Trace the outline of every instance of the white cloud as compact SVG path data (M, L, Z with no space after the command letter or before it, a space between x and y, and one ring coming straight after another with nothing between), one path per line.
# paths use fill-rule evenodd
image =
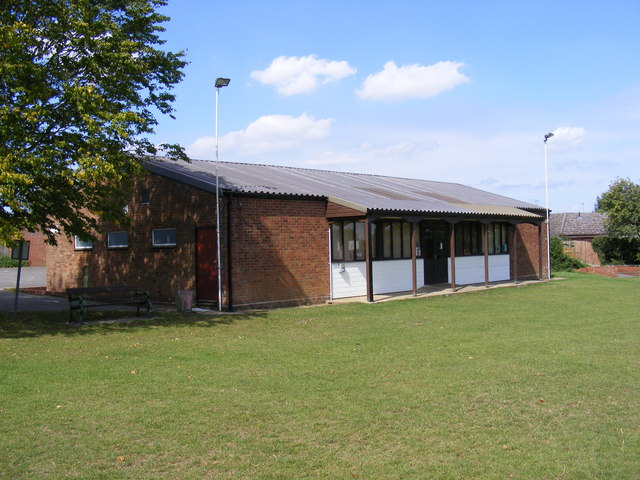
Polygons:
M294 147L305 142L320 140L329 136L333 119L323 119L317 120L312 116L304 113L297 117L286 115L273 115L263 116L248 125L246 129L229 133L219 139L220 151L232 152L240 156L254 156ZM193 142L187 149L187 153L193 158L207 159L215 157L215 137L202 137Z
M554 138L549 140L549 146L553 145L555 147L568 148L577 146L583 142L586 133L585 129L578 127L559 127L553 132Z
M185 149L188 156L193 159L206 160L211 160L215 159L215 137L205 136L197 139L193 142Z
M361 89L356 92L362 98L373 100L382 100L397 101L412 98L429 98L469 81L470 80L458 70L465 65L463 63L447 61L440 62L433 65L426 66L415 64L398 67L392 60L384 65L383 71L368 76L365 80Z
M318 58L314 55L300 57L289 57L281 56L274 59L270 65L264 70L251 72L251 77L256 79L265 84L276 86L279 94L286 96L313 92L321 84L331 83L354 74L358 71L345 61L332 61Z

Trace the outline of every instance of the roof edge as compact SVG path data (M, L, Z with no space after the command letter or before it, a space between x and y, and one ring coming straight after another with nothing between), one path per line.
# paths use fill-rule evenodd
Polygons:
M334 196L328 195L327 200L336 204L356 210L365 213L369 212L368 211L367 207L350 201L339 198Z

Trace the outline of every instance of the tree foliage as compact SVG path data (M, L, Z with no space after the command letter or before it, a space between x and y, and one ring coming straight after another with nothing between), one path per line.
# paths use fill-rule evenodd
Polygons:
M153 135L157 113L171 115L174 98L171 88L183 78L183 53L165 52L159 48L165 42L158 36L168 18L156 12L167 0L4 0L0 5L0 242L8 243L24 230L45 232L50 243L55 243L54 230L61 229L68 235L88 236L96 227L95 214L115 223L128 223L123 208L133 178L141 172L141 156L157 154L158 150L146 136ZM187 159L182 148L176 145L161 145L160 150L171 158Z
M619 178L610 184L608 191L603 193L597 200L596 207L597 211L606 213L607 217L605 221L608 237L619 238L640 239L640 185L635 183L628 179L621 179Z
M640 264L640 240L621 239L605 236L594 238L592 242L593 247L602 262L606 264L622 265L627 264Z
M550 255L552 271L569 271L588 266L579 260L569 256L564 253L564 245L562 239L555 236L550 238Z
M598 248L598 253L604 256L604 261L610 263L640 263L640 185L635 183L628 179L618 179L610 184L609 189L598 198L596 204L596 210L606 214L605 226L607 233L603 240L598 240L593 244Z

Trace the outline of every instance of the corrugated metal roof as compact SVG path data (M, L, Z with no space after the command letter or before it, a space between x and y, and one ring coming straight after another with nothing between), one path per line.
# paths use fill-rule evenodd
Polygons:
M543 211L539 206L455 183L442 182L364 174L287 167L226 162L218 162L218 169L220 189L243 193L275 195L292 195L329 198L333 197L370 211L392 211L405 212L472 215L476 214L524 217L540 217L524 210ZM211 161L194 160L190 163L173 161L161 158L153 158L144 163L150 171L211 192L215 192L216 163Z
M475 213L493 216L523 217L532 218L537 218L541 216L519 208L507 206L491 205L467 204L455 204L461 207L474 211Z

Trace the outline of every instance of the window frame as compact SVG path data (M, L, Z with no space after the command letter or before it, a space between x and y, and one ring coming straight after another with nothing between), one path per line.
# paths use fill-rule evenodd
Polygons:
M140 204L143 205L150 205L150 196L149 189L147 188L141 188L140 191Z
M493 239L493 245L489 245L489 254L498 255L510 253L509 242L509 231L508 233L509 224L502 222L496 222L486 226L490 230L489 237L489 244ZM493 248L493 253L490 252Z
M455 253L456 257L479 256L484 255L484 231L482 223L470 221L463 221L455 224L455 240L456 244ZM510 253L509 240L509 224L505 222L494 222L486 225L487 231L487 239L488 255L501 255Z
M174 247L177 245L177 229L172 227L166 228L157 228L152 230L152 246L161 248ZM174 239L173 243L156 243L156 232L160 232L162 231L173 231L173 235Z
M94 246L94 242L90 240L85 240L79 239L81 238L76 235L74 235L74 250L81 251L83 251L92 250Z
M128 240L128 231L124 230L119 230L117 231L111 231L107 233L107 248L110 249L123 249L128 248L129 245ZM111 241L112 234L125 234L125 239L126 243L122 244L123 243L117 244L112 244Z
M365 261L366 230L365 223L361 221L352 219L346 219L342 220L334 220L331 224L331 261L334 263L343 263L360 262Z
M412 258L411 245L411 222L401 219L382 219L372 224L372 236L371 240L372 250L372 258L375 260L406 260ZM422 252L420 235L416 231L416 258L422 258Z

